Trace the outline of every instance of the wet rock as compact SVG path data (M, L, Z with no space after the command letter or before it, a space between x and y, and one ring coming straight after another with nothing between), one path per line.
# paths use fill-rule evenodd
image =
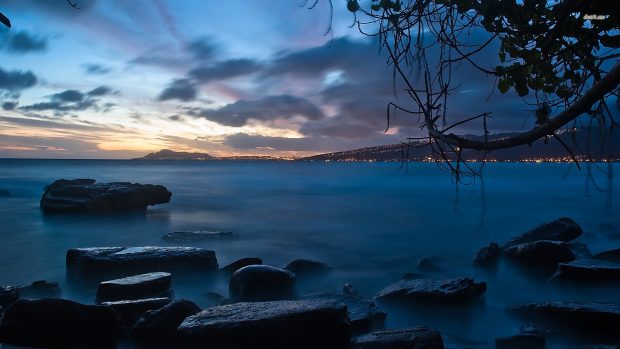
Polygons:
M322 274L327 273L333 271L333 268L322 262L304 259L296 259L286 265L283 269L293 272L296 276L300 276L312 274Z
M238 239L239 235L231 232L209 231L179 231L166 234L162 238L163 240L175 242L194 242L203 241L226 240L231 240Z
M32 347L57 348L115 348L118 328L117 315L111 307L107 306L86 305L63 299L48 298L37 300L20 299L8 308L0 324L0 342L8 344Z
M121 317L122 324L126 329L130 329L138 319L151 310L157 310L170 303L172 299L165 297L161 297L159 298L152 298L136 300L126 300L100 303L104 305L112 307Z
M519 333L522 334L535 334L543 336L549 335L553 333L553 331L547 329L537 324L533 324L529 323L531 324L525 324L520 327L520 329Z
M213 271L218 269L217 259L214 251L193 247L159 247L148 246L144 247L100 247L68 249L66 256L67 267L86 271L97 270L117 270L150 272L159 270L168 271L175 269Z
M545 321L583 331L587 333L602 334L610 335L617 338L620 337L620 333L618 333L618 325L620 322L620 305L612 303L587 303L565 302L551 302L547 303L534 303L509 307L508 311L516 315L529 320L540 321Z
M572 250L578 259L585 258L589 258L592 256L591 252L586 244L577 242L571 242L570 245Z
M243 258L233 262L222 268L221 267L221 271L226 272L224 273L232 274L239 269L240 269L246 266L253 265L262 265L263 263L262 258L249 257L247 258Z
M237 270L232 276L229 283L229 291L232 298L239 301L265 301L287 299L293 296L293 289L295 282L295 274L286 270L266 265L250 265Z
M432 256L430 257L426 257L419 260L416 267L418 271L425 272L437 272L445 270L446 259L442 257L436 256Z
M547 240L568 242L580 236L583 232L582 228L572 219L567 217L563 217L556 220L542 224L510 240L503 246L504 248L525 243L541 240Z
M571 262L558 264L556 272L551 278L551 280L559 281L563 280L599 282L604 281L616 281L620 280L620 263L611 262L597 259L578 259Z
M307 349L324 348L328 349L337 348L349 348L349 336L345 305L319 301L298 300L300 301L283 301L239 303L210 308L185 319L178 328L179 347L188 348L260 348L283 349L296 348Z
M375 296L376 299L385 300L394 300L420 302L441 303L465 303L470 302L481 295L486 291L486 282L475 282L472 278L462 277L461 278L441 280L402 280L394 284L388 286Z
M496 243L490 243L489 245L482 248L478 251L474 257L473 264L478 267L490 267L496 265L500 255L500 246Z
M97 289L97 298L98 302L110 301L142 299L147 298L168 297L172 294L171 285L171 274L164 272L155 272L151 273L143 274L101 282Z
M614 249L602 252L595 254L592 258L600 260L603 260L613 262L620 263L620 248L616 248L618 249Z
M174 343L177 327L188 317L194 315L202 311L196 304L188 300L177 300L159 309L149 311L142 317L136 323L131 330L131 334L134 339L140 342L161 344Z
M504 249L504 253L507 258L519 263L532 266L551 267L555 267L558 263L567 262L574 260L576 256L569 244L564 242L544 240L541 240L532 242L515 245Z
M526 348L531 349L544 349L546 344L544 336L537 334L518 334L513 336L496 338L495 343L495 349L522 349Z
M0 189L0 197L4 197L4 198L8 197L12 197L11 193L7 190L3 189Z
M20 296L18 291L16 288L9 286L0 286L0 306L5 307L6 307L18 300Z
M387 313L372 301L368 301L359 296L352 296L323 293L321 294L313 294L302 297L302 299L306 300L325 301L335 303L344 303L347 307L347 315L350 325L350 330L353 335L365 333L375 330L384 328Z
M147 206L169 202L172 194L163 186L159 185L141 184L125 182L99 183L92 179L84 179L68 180L61 179L45 187L45 191L40 201L40 207L45 212L62 213L85 212L121 212L141 210L146 210Z
M37 280L26 286L21 286L17 288L21 297L26 298L32 299L45 298L58 298L61 294L61 290L57 282L48 281L44 280Z
M351 349L444 349L444 344L442 338L439 332L423 327L414 327L416 328L379 330L363 336L358 337L353 339L351 345Z
M344 283L342 291L343 295L354 296L358 296L359 294L359 293L356 287L353 285L349 283Z

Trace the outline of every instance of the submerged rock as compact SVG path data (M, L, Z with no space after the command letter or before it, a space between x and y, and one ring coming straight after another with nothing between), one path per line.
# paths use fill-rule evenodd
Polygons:
M233 262L222 268L220 270L226 273L231 274L240 269L247 266L252 265L260 265L264 264L261 258L251 257L247 257L249 258L243 258Z
M140 270L147 272L160 270L169 271L176 268L210 271L217 270L218 266L214 251L193 247L159 247L148 246L144 247L100 247L68 249L66 256L67 267L88 270Z
M302 276L312 274L322 274L330 272L334 270L334 268L322 262L312 260L302 259L296 259L286 265L283 269L293 272L297 276Z
M150 310L156 310L161 308L170 303L172 299L165 297L158 298L153 298L134 300L126 300L100 303L112 307L117 313L121 315L121 321L125 328L129 329L134 325L137 320Z
M571 262L558 264L556 272L551 278L551 280L589 281L593 282L600 281L620 281L620 263L611 262L603 260L593 259L578 259Z
M179 342L179 347L188 348L227 348L231 349L256 348L287 349L291 348L312 349L320 348L331 349L344 349L349 347L349 336L346 309L346 305L320 301L299 300L301 301L282 301L243 303L238 303L211 308L205 310L184 320L178 328Z
M394 300L420 302L441 303L466 303L471 301L483 294L486 290L486 282L475 282L472 278L462 277L461 278L441 280L401 280L394 284L388 286L375 296L376 299L385 300Z
M439 332L423 327L414 327L416 328L398 329L389 329L376 331L366 335L358 337L353 339L351 345L351 349L444 349L444 344L442 338Z
M168 233L162 237L163 240L177 242L194 242L201 241L224 240L231 240L238 239L239 235L231 232L209 231L178 231L176 232Z
M24 298L36 299L37 298L58 298L61 294L61 290L57 282L55 282L44 280L37 280L26 286L21 286L17 288L20 295Z
M296 277L294 273L286 270L266 265L250 265L237 270L232 276L229 283L229 291L231 296L234 300L245 301L265 301L287 299L292 297Z
M170 296L172 292L171 287L171 274L164 272L155 272L151 273L143 274L101 282L97 289L97 302L124 300L129 300L149 298L166 297Z
M572 219L567 217L563 217L556 220L542 224L510 240L503 246L504 248L525 243L541 240L547 240L568 242L575 239L580 236L583 232L582 228Z
M45 212L63 213L84 212L120 212L144 210L150 205L160 204L169 202L172 194L163 186L159 185L143 184L124 182L98 183L93 179L80 179L70 180L60 179L45 187L45 191L40 201L40 207Z
M568 243L558 241L540 240L516 245L504 249L504 254L512 260L522 264L546 267L555 267L558 263L567 262L574 260L576 256L571 247Z
M426 257L419 260L416 266L417 270L421 272L437 272L445 270L446 259L442 257L436 256L432 256L430 257Z
M495 343L495 348L498 349L544 349L546 345L545 338L544 336L537 334L533 334L519 334L511 336L506 337L502 337L496 338Z
M10 192L9 191L4 189L0 189L0 197L10 197L12 196Z
M490 267L496 265L500 255L500 246L496 243L490 243L489 245L482 248L478 251L474 257L473 262L474 266L481 267Z
M30 300L20 299L8 308L0 324L0 343L31 347L58 348L116 348L118 322L116 312L109 306L86 305L63 299L48 298L37 300Z
M9 286L0 286L0 306L5 307L6 307L18 300L20 296L19 292L16 288Z
M354 296L358 296L359 294L358 290L357 289L353 284L349 283L345 283L343 286L342 291L343 295Z
M177 300L157 310L151 310L138 320L131 330L131 334L134 339L141 342L162 344L161 342L172 344L174 342L177 328L187 317L194 315L202 311L196 304L188 300Z
M602 252L596 254L591 258L602 260L613 262L620 263L620 248L616 248L618 249L614 249Z
M360 334L369 332L375 330L384 328L387 313L372 301L368 301L359 296L341 295L326 293L320 294L313 294L302 297L305 300L326 301L334 303L344 303L347 307L347 316L349 321L352 334Z

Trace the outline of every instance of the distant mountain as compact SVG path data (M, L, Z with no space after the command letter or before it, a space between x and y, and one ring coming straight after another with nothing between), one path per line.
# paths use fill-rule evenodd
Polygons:
M131 159L134 160L180 160L203 161L276 161L291 160L269 156L238 156L216 157L210 155L206 153L199 153L179 152L165 149L157 152L150 153L143 157Z

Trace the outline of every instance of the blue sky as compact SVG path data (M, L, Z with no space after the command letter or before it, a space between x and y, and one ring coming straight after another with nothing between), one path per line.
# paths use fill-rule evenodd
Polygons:
M13 28L0 31L0 157L75 158L128 158L163 149L207 152L213 155L257 154L299 156L403 141L408 136L421 135L413 118L397 115L386 133L386 105L392 100L407 106L406 97L394 92L391 71L377 43L349 27L353 20L344 2L334 1L333 34L324 35L330 21L328 1L320 1L312 11L300 1L290 0L257 1L77 0L80 9L71 8L65 0L15 0L2 2L0 10L12 20ZM491 110L508 115L507 122L495 124L495 131L529 128L534 120L528 121L521 100L506 96L486 100L494 83L464 66L457 74L465 83L453 96L459 113L470 115Z

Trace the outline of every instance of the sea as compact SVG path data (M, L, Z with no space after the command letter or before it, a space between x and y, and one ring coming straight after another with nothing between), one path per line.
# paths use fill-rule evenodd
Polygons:
M95 302L96 283L80 282L66 274L65 255L68 248L110 246L196 246L214 250L221 267L242 257L261 257L265 264L281 267L298 257L321 261L335 267L329 275L297 281L297 293L341 292L343 284L352 283L363 297L370 299L385 286L399 280L405 273L416 272L418 260L428 257L441 257L441 270L426 274L433 278L468 276L487 283L487 292L469 307L417 308L385 306L388 313L386 327L399 328L423 325L441 331L447 347L492 348L494 338L516 334L523 323L506 312L506 307L515 304L544 301L593 301L620 302L620 294L615 286L562 286L547 281L548 275L502 263L494 270L480 270L472 266L472 258L478 249L492 242L503 242L539 224L564 216L573 218L583 227L584 233L577 241L587 244L593 253L620 247L620 172L616 163L581 164L581 170L571 163L485 163L480 178L467 178L459 184L437 164L429 163L288 162L63 160L0 159L0 189L8 190L12 196L0 198L0 285L25 285L39 279L59 282L63 297L86 303ZM146 213L109 215L44 215L38 206L44 186L61 179L92 178L100 182L124 181L165 185L173 194L170 203L149 207ZM210 291L228 296L228 278L220 276L174 274L173 279L174 297L190 299L202 307L213 306ZM161 239L167 233L187 230L228 231L239 234L239 239L175 244ZM548 348L563 348L570 344L596 342L598 338L557 336L548 343Z

